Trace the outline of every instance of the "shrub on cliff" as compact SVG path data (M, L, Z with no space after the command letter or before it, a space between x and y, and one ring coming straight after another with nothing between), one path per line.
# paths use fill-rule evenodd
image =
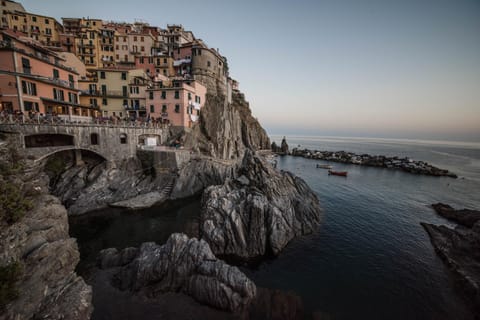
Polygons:
M22 274L23 268L21 262L15 261L0 267L0 311L3 311L7 304L12 301L18 297L18 291L15 287L15 284Z
M11 224L16 222L23 217L25 213L33 207L32 202L24 197L23 192L19 186L16 183L0 178L0 219L6 223Z

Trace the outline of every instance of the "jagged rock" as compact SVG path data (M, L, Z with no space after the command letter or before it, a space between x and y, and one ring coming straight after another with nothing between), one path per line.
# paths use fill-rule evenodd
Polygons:
M247 149L237 176L245 176L249 182L248 186L232 178L220 186L211 186L205 190L202 201L201 226L201 235L209 244L215 254L233 256L238 258L247 259L270 254L277 254L295 237L312 232L319 225L321 211L317 197L304 181L288 172L277 172Z
M60 198L67 208L70 215L78 215L98 209L105 208L111 205L119 207L136 208L135 209L148 207L168 199L168 195L162 193L163 188L171 182L172 178L170 174L158 175L155 177L143 174L141 163L138 159L131 158L117 163L108 163L103 162L92 167L86 165L74 166L66 170L62 175L60 180L53 188L52 193L60 197Z
M191 133L188 133L185 138L185 146L209 155L218 159L234 159L242 157L245 149L248 148L253 150L268 149L270 146L269 138L265 131L251 114L249 106L242 95L234 92L232 104L228 104L224 96L216 96L208 94L205 105L202 109L200 125L194 127Z
M432 206L438 214L445 218L460 224L467 227L472 228L475 223L480 220L480 211L476 210L462 209L464 210L456 210L449 205L441 203L437 203L432 205Z
M184 198L200 194L207 186L222 184L228 177L232 177L235 175L236 163L232 161L223 161L207 158L203 158L199 159L193 159L180 169L175 185L170 196L173 199L177 199Z
M289 154L289 147L286 141L286 139L284 136L281 142L281 146L280 148L282 153L285 154Z
M480 312L480 220L478 216L479 211L465 209L461 210L456 210L449 206L442 204L432 205L439 214L451 220L456 221L462 225L458 226L454 229L444 226L436 226L431 224L421 223L429 235L431 241L436 251L442 259L458 277L462 284L468 297L472 299L476 312Z
M138 249L137 254L130 263L120 268L115 277L115 284L122 290L128 289L134 292L143 293L150 297L154 297L165 292L175 292L182 291L199 301L223 310L236 311L242 310L254 298L256 291L255 285L237 268L228 265L216 258L205 241L194 238L189 239L185 234L172 234L165 245L161 246L154 243L145 243ZM100 253L99 264L103 266L117 265L121 265L121 255L128 255L131 259L132 248L127 254L109 249Z
M23 272L16 284L19 296L7 306L0 319L89 319L92 309L91 299L92 295L91 288L75 272L75 268L79 260L79 253L75 239L70 238L68 231L68 221L66 209L56 197L46 194L48 179L45 175L39 172L39 168L29 167L35 173L30 173L25 185L36 191L33 202L34 206L21 220L11 225L2 225L0 229L0 266L15 260L21 264Z

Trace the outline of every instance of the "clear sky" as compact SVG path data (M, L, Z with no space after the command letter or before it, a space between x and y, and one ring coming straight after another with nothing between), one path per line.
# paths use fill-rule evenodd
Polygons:
M20 2L30 11L58 17L87 17L130 22L139 19L165 28L166 24L179 23L228 57L232 77L237 79L250 104L254 114L270 134L299 134L466 140L480 141L480 0L254 0L201 0L164 1L142 0L129 1L97 0L24 0Z

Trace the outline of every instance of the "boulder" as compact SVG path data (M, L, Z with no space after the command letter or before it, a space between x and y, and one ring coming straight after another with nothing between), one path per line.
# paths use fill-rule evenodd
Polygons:
M116 252L112 249L104 250L100 253L99 266L104 267L120 266L115 275L114 285L123 290L127 290L153 298L167 292L182 292L188 294L198 301L223 310L234 311L243 310L255 296L256 292L255 284L251 281L237 268L226 264L216 258L205 241L194 238L189 239L185 234L172 234L166 243L161 246L154 243L146 243L142 244L131 261L125 265L122 264L127 260L132 258L134 251L130 248L120 252Z
M215 255L230 256L246 260L257 257L271 254L276 255L295 237L313 232L318 226L320 222L321 212L318 199L315 194L302 179L288 172L279 172L263 161L252 152L247 150L237 174L240 179L228 179L223 185L211 186L205 190L202 200L201 227L201 238L208 242Z

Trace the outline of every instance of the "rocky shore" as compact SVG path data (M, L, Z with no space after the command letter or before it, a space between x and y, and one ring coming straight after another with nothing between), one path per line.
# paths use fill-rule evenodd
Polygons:
M92 295L91 287L86 284L82 278L75 273L75 268L80 258L76 240L70 237L67 211L58 199L48 193L48 177L43 173L41 168L29 165L29 170L16 173L12 176L6 174L4 169L10 165L6 161L5 149L3 148L0 158L2 172L0 179L2 186L2 209L0 223L0 265L2 272L1 294L2 302L0 319L79 319L89 319L93 308L91 301ZM3 272L11 265L16 265L18 271L13 281L11 290L5 291L5 281ZM5 220L5 216L10 210L15 210L16 214L20 213L18 205L15 209L12 205L27 201L32 204L27 206L21 215L16 216L14 220L10 219ZM11 190L17 186L16 196L13 200L6 190ZM9 208L5 207L7 201L11 201Z
M458 224L454 229L444 226L438 226L430 224L422 223L422 225L428 233L431 241L436 251L445 263L455 274L465 292L466 297L470 300L477 314L480 314L480 211L467 209L457 210L446 204L439 203L432 206L439 215Z
M384 168L403 171L415 174L434 176L443 176L457 178L457 175L445 169L441 169L423 161L417 161L407 158L400 158L396 156L391 157L380 155L356 154L351 152L341 151L334 152L330 151L323 151L304 149L300 149L294 148L289 154L293 156L302 157L310 159L321 160L367 166ZM279 153L284 155L284 152Z

